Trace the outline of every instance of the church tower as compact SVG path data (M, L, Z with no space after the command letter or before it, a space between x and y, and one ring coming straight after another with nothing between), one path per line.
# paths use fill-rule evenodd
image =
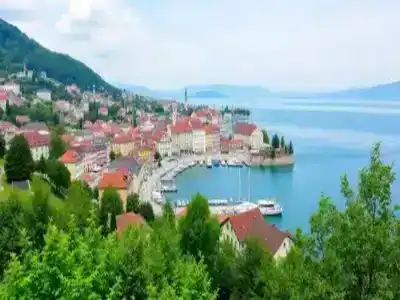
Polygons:
M187 88L185 88L184 103L185 110L189 109L188 108L188 99Z

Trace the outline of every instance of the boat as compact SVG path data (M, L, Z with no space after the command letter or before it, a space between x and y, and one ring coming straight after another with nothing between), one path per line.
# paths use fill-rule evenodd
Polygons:
M224 167L226 166L226 161L225 160L221 160L221 166Z
M209 201L209 205L212 206L225 206L229 204L229 200L227 199L210 199Z
M220 160L218 159L213 159L212 161L212 165L215 167L219 167L220 165Z
M257 201L257 205L264 216L278 216L282 215L283 211L283 209L275 200L271 199L262 199Z
M175 206L178 207L184 207L188 205L189 203L189 201L187 200L178 200L176 201L175 202Z
M202 166L204 163L204 161L202 160L199 161L200 166Z
M242 163L239 161L234 159L230 159L229 161L228 159L227 165L230 167L243 167Z
M164 193L170 193L177 192L178 190L176 186L177 185L164 185L161 187L161 191Z
M206 167L208 168L212 168L213 164L212 166L212 161L208 159L206 163Z
M239 213L247 212L248 211L260 207L255 203L254 203L246 201L234 206L233 209L234 213L238 214Z

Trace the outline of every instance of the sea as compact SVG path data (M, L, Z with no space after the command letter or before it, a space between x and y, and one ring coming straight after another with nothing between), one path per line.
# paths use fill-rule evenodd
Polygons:
M280 229L293 231L299 228L307 232L311 215L316 212L322 195L330 196L333 203L340 209L345 208L345 200L340 192L340 177L346 173L352 186L357 189L359 171L369 163L371 149L375 143L381 142L381 158L386 163L393 163L395 172L400 175L400 101L354 100L346 99L255 99L250 101L226 99L189 99L193 102L219 107L223 105L246 106L252 111L252 121L269 132L284 136L286 141L292 140L295 153L295 166L291 168L215 168L195 167L184 172L177 177L176 182L178 193L169 195L172 200L189 199L198 192L210 198L229 198L248 197L254 201L258 199L273 197L284 207L283 217L268 217L267 221L276 224ZM394 204L400 204L400 181L395 181L392 188L392 200Z

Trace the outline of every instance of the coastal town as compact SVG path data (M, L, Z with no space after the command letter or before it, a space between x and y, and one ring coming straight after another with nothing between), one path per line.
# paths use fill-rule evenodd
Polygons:
M186 89L183 103L173 100L154 100L141 109L136 109L134 101L135 95L124 92L123 103L117 103L105 94L94 90L83 92L75 85L66 86L65 90L72 100L68 101L60 99L53 101L54 97L50 90L39 90L32 99L26 100L17 81L9 81L0 86L0 107L8 120L0 122L0 131L4 138L7 150L14 137L20 134L27 140L34 162L49 159L51 146L52 126L36 120L31 120L29 115L16 115L10 114L13 110L22 111L21 106L50 106L51 111L58 116L58 127L62 126L64 131L60 136L65 146L65 150L58 159L68 169L71 181L77 180L85 183L92 189L97 189L99 200L107 189L111 188L117 190L125 209L129 195L138 195L140 200L151 203L155 215L162 215L162 206L166 200L163 193L176 190L173 179L181 172L195 165L200 165L210 168L217 166L235 167L269 165L293 165L293 146L291 142L286 145L283 138L279 139L275 134L270 141L265 131L249 121L249 113L246 109L224 108L218 109L205 106L190 106ZM241 199L209 199L210 207L222 222L231 215L236 215L257 209L261 216L267 214L261 209L267 209L271 205L266 203L264 208L248 202L242 203ZM189 200L173 203L176 215L181 216L185 214ZM281 214L283 210L279 206L271 207L273 213ZM94 107L96 119L87 120ZM115 118L108 118L111 110ZM271 232L280 233L276 227Z

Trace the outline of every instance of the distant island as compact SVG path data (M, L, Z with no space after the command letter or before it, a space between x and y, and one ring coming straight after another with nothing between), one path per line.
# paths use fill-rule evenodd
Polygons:
M203 91L199 91L190 96L190 97L197 98L227 98L229 97L225 95L216 91L209 90L205 90Z

